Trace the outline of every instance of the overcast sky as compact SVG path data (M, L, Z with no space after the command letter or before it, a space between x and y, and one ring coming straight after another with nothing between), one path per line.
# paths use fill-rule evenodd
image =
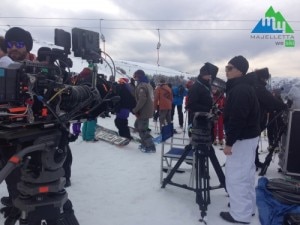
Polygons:
M219 74L224 74L224 67L230 58L237 55L244 55L249 61L251 70L268 66L272 76L300 76L300 32L300 5L299 0L185 0L91 0L80 1L54 0L49 1L33 0L28 1L22 0L1 0L0 29L7 30L9 26L20 26L30 32L37 43L54 42L54 28L59 28L69 32L76 27L102 33L106 41L100 43L101 49L108 53L114 60L126 60L152 64L166 67L193 74L198 74L199 68L208 61L220 67ZM293 35L295 43L295 47L276 46L275 42L280 40L259 40L250 38L251 32L264 15L271 5L276 12L280 12L294 31ZM160 33L159 63L157 48Z

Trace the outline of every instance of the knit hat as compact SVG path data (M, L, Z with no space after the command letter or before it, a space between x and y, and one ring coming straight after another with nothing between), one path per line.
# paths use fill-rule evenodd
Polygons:
M200 72L198 76L199 77L206 75L211 75L213 79L215 78L218 72L218 67L208 62L207 62L200 68Z
M238 56L236 56L231 59L228 63L229 64L233 65L234 67L240 71L244 76L247 72L249 67L249 63L248 63L247 59L240 55Z
M6 42L13 41L22 41L26 44L25 45L27 52L29 52L32 50L33 44L33 40L31 34L27 31L19 27L14 27L12 28L11 28L6 32L5 37Z
M210 75L208 69L207 70L206 65L205 65L201 67L200 70L199 76L201 76Z
M129 82L129 79L127 78L119 78L118 81L119 84L124 84Z
M137 70L136 72L135 70L134 77L135 79L139 80L143 78L144 76L145 78L145 72L142 70Z
M138 70L136 71L135 71L134 75L134 79L138 81L139 82L149 83L149 81L143 70Z

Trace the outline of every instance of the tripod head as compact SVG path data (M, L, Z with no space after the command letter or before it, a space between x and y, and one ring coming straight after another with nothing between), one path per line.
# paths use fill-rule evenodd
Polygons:
M191 132L191 136L192 138L191 143L193 146L204 145L211 145L212 141L211 133L212 125L212 121L214 117L214 115L210 113L204 112L196 112L193 119L192 127Z
M14 131L15 136L8 132L0 131L0 139L1 143L10 143L16 145L17 142L20 149L10 158L5 166L0 172L0 183L15 169L19 166L21 173L20 181L18 181L17 188L20 194L13 200L14 207L20 210L21 216L19 219L21 225L35 224L41 224L41 221L47 221L47 224L59 224L58 221L68 220L69 216L76 220L74 214L66 216L64 213L65 204L69 201L67 194L64 188L65 182L63 164L66 158L67 147L68 143L66 136L68 133L59 127L55 127L41 129L40 127L32 127L27 130L22 129ZM69 225L74 224L65 223ZM79 223L73 223L76 225Z

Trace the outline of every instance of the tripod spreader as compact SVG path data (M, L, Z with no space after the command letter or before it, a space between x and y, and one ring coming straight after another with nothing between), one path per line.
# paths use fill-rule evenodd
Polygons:
M205 218L207 214L207 208L210 203L210 190L221 188L225 188L225 177L220 165L216 157L214 150L212 146L207 144L202 144L194 145L190 144L184 147L184 151L179 159L165 179L163 180L161 188L165 188L167 184L183 188L189 190L196 191L196 202L199 206L201 218L199 221L206 223ZM184 184L179 184L172 181L173 176L179 168L182 163L186 158L189 155L190 151L194 151L194 155L195 159L194 160L195 164L193 165L196 172L195 173L196 187L190 187ZM209 157L220 181L220 185L213 187L211 187L209 182L210 178L209 171Z

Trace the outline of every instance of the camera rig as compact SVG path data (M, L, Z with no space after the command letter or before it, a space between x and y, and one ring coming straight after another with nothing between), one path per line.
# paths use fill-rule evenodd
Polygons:
M168 184L196 192L196 202L199 206L201 219L200 217L199 221L207 225L206 217L208 206L211 202L210 197L210 190L221 188L225 188L225 177L212 145L212 129L214 120L218 117L221 112L218 108L217 105L225 91L226 83L221 79L216 77L217 71L215 68L211 85L212 86L221 90L219 95L213 104L211 112L194 112L193 115L192 128L190 129L191 135L191 139L190 144L185 146L183 153L177 162L163 181L161 188L165 188L167 184ZM192 165L195 169L195 179L196 187L190 187L184 184L179 184L172 181L173 176L190 153L193 152L194 161L194 165ZM215 186L210 186L209 160L210 160L218 178L220 184Z
M204 112L196 112L193 121L193 125L191 131L191 142L189 145L185 146L184 151L179 159L165 179L163 180L161 188L165 188L167 184L168 184L196 192L196 202L199 206L201 219L200 217L199 221L207 225L206 218L208 205L210 204L210 190L221 188L225 188L225 177L221 167L219 163L214 150L212 146L212 138L211 136L212 122L215 117L213 114ZM194 160L195 174L196 187L189 187L184 184L179 184L172 181L174 175L191 151L192 151L194 156ZM210 186L209 158L213 166L218 177L220 184L216 186Z
M39 62L24 61L12 64L5 68L0 68L0 151L2 164L7 164L0 170L0 183L18 169L21 175L14 181L17 185L18 195L13 197L13 207L19 212L18 216L8 217L5 224L14 225L18 219L21 225L51 224L56 225L75 225L79 224L74 214L71 203L64 188L65 182L63 164L66 158L69 141L75 138L69 132L68 126L70 122L86 121L90 115L97 116L112 108L103 107L104 102L117 101L119 97L111 97L111 87L103 94L96 86L96 80L100 79L97 73L97 63L102 62L99 46L99 33L75 28L71 31L73 35L73 50L76 56L87 60L92 67L93 76L91 84L72 85L69 81L70 73L69 69L72 65L72 61L69 57L71 44L71 34L62 30L55 29L55 44L65 49L58 49L42 48L38 55Z
M59 73L59 68L39 63L27 62L11 64L8 68L0 68L1 77L0 78L1 87L0 94L0 128L3 127L11 128L21 126L30 126L39 124L58 123L66 123L73 119L79 119L87 115L87 111L91 110L95 105L100 104L102 99L97 89L90 87L86 85L74 86L63 83L63 77Z

